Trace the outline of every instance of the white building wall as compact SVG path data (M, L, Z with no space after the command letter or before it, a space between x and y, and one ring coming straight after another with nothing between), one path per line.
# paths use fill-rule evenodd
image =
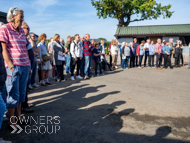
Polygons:
M128 43L133 42L133 38L119 38L118 40L118 44L121 45L122 45L122 42L127 42Z
M179 40L179 36L175 36L177 37L163 37L163 40L165 40L169 41L170 38L173 38L174 42L175 45L177 39L178 40Z

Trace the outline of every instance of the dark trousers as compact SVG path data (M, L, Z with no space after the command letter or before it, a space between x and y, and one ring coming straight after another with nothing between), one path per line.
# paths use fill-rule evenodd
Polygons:
M135 58L136 68L138 65L138 56L135 56Z
M162 59L162 54L160 54L156 53L156 67L161 67Z
M134 55L130 57L130 68L135 67L135 56Z
M147 58L148 56L149 58L149 51L145 51L145 55L144 64L144 68L146 66Z
M28 105L28 93L26 88L26 95L25 95L25 101L21 105L22 108L26 108L30 106ZM27 87L26 87L27 88Z
M95 62L95 75L97 75L98 65L99 67L99 74L102 74L102 63L99 63Z
M72 60L71 72L71 76L74 76L74 71L76 63L77 65L77 74L76 74L78 77L79 73L81 61L79 56L77 59L77 60L76 62L75 58L72 57L71 62Z
M112 55L110 55L110 65L112 68Z
M171 62L170 55L165 54L163 55L164 57L164 68L168 68L167 67L169 64L170 68L172 67L171 64Z
M102 69L105 70L106 68L106 64L102 64ZM102 54L103 57L106 61L105 55L106 54Z
M64 76L63 72L64 68L63 67L65 63L65 60L64 62L63 60L61 65L56 65L57 79L64 80Z
M180 53L176 53L175 56L175 66L180 66L181 53L180 55Z
M183 54L181 54L182 66L184 64L183 59Z
M143 56L144 55L140 55L139 58L139 66L141 67Z
M85 61L84 53L81 61L80 69L80 73L83 74L84 74Z
M22 108L26 108L29 107L28 102L28 92L29 88L28 87L30 83L30 79L31 75L29 74L28 80L27 84L26 89L25 101L23 102L21 106Z
M154 65L154 55L149 55L149 67L153 67Z

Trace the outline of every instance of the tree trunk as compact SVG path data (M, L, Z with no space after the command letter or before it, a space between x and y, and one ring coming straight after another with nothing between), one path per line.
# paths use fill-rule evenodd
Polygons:
M130 16L128 17L126 23L124 20L124 16L122 16L118 18L119 22L118 27L125 27L126 26L127 27L129 25L130 21Z
M118 27L122 27L123 26L125 22L124 21L124 17L122 16L118 18L119 22Z

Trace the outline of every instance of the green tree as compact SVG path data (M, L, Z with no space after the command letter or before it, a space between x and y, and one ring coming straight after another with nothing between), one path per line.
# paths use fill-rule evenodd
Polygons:
M103 38L99 38L97 39L107 41L107 39Z
M163 15L164 20L166 18L170 18L174 12L173 11L169 11L171 7L171 5L169 4L165 6L162 6L161 3L157 3L156 0L91 0L92 5L95 7L98 12L97 13L100 19L101 17L105 19L105 18L109 17L118 19L119 23L118 25L119 27L124 26L128 26L131 22L147 20L156 19L162 15ZM134 14L137 18L136 19L132 19L131 16L133 16Z

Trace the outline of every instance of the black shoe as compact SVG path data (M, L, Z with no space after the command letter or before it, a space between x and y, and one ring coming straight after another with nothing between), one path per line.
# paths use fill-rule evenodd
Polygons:
M32 103L28 103L29 108L30 107L34 107L34 105Z
M47 82L46 81L46 85L53 85L51 83Z
M23 108L22 111L28 113L32 113L33 111L34 110L29 107L25 107L27 108Z
M41 86L48 86L46 84L42 84L41 82Z

